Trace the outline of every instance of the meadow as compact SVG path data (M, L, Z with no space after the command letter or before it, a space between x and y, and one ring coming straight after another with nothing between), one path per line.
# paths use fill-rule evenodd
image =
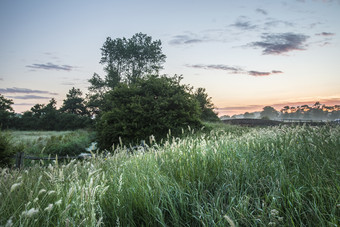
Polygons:
M182 138L176 138L169 135L167 140L160 145L151 136L148 150L140 149L131 154L126 149L115 145L108 154L101 155L99 151L90 159L48 163L36 162L21 170L5 168L0 169L0 226L276 226L339 226L340 219L340 126L280 126L261 128L249 128L220 124L211 124L207 126L214 129L195 132L189 128Z

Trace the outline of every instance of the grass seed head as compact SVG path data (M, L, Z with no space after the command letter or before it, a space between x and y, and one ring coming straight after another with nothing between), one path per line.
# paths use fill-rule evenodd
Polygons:
M39 209L31 208L31 209L27 211L23 211L22 214L22 215L27 217L31 217L38 213L39 213Z
M49 204L44 210L50 212L53 208L53 204Z
M231 227L235 227L236 226L232 219L228 216L226 215L224 215L224 217L227 221Z
M20 183L16 183L11 186L10 192L12 192L18 188L22 183L23 182L18 182Z

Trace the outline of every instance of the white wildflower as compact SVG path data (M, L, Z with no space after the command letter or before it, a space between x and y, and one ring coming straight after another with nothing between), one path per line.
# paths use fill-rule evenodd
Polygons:
M36 214L39 213L39 209L31 208L31 209L27 211L23 211L22 214L24 216L31 217Z
M283 217L278 217L278 221L282 222L283 221Z
M22 183L21 181L20 183L16 183L11 186L11 188L10 192L14 191L15 189L19 187Z
M44 189L42 189L38 192L38 196L41 194L46 192L46 190Z
M49 204L44 210L50 212L53 208L53 204Z
M277 224L274 222L270 222L269 221L268 226L275 226Z

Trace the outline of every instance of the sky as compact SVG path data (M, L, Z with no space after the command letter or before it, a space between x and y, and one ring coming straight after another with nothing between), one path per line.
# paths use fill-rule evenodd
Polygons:
M79 88L86 95L89 80L95 72L104 77L103 65L99 63L101 56L101 48L107 37L115 38L130 37L139 32L152 36L153 40L162 40L162 52L168 57L161 74L174 75L183 75L183 83L197 88L202 87L206 89L220 116L238 114L246 112L261 111L264 106L272 106L279 110L284 106L312 105L317 101L327 105L340 105L340 0L184 0L126 0L122 1L112 0L89 1L85 0L34 0L30 1L8 0L0 0L0 94L14 101L13 109L17 112L27 111L35 104L47 104L51 98L55 98L59 107L72 87Z

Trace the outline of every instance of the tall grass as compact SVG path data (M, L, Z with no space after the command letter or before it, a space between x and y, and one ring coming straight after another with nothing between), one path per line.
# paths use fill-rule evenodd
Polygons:
M64 156L68 155L70 156L77 155L85 151L85 147L86 148L94 141L95 137L95 133L93 132L82 130L78 130L74 131L8 131L11 135L11 143L15 146L21 148L21 152L23 152L27 155L40 156L44 156L53 155Z
M37 164L25 170L0 169L0 225L27 226L230 226L271 226L275 225L290 226L339 226L340 212L340 127L309 127L305 126L289 127L285 126L259 129L246 129L233 126L220 126L209 133L197 133L182 139L171 138L161 146L153 145L147 152L139 151L130 156L124 149L116 149L113 155L96 157L86 161L78 161L74 160L67 164L55 163L46 167Z

